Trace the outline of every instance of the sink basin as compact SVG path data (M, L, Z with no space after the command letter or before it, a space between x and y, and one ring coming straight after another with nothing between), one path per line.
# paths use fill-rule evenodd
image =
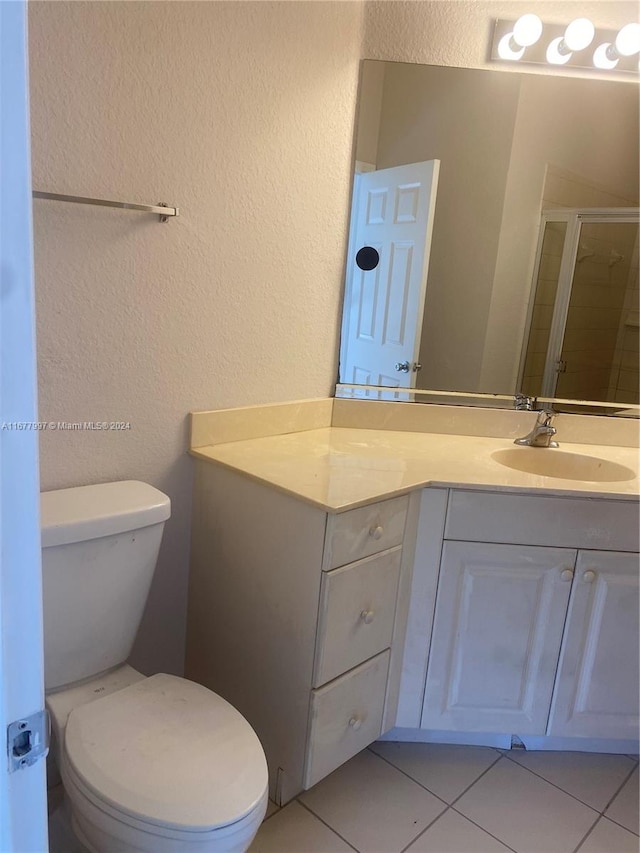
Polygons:
M511 469L542 476L562 479L595 482L616 482L634 479L637 473L625 466L599 457L568 452L551 448L540 448L514 447L493 452L491 456L496 462Z

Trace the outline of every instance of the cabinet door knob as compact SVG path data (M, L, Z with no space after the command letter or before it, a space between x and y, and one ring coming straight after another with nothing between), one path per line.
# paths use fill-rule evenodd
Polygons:
M362 724L362 719L354 714L349 720L349 727L356 731L360 729Z
M369 535L373 538L379 540L383 534L384 528L380 525L376 525L378 526L371 527L369 531Z
M566 568L561 572L561 580L565 582L569 582L574 578L574 573L572 569Z
M587 583L591 583L595 580L596 576L596 573L592 570L588 570L584 572L583 577L583 581Z
M361 620L366 624L371 624L374 619L374 611L365 609L361 611L360 616Z

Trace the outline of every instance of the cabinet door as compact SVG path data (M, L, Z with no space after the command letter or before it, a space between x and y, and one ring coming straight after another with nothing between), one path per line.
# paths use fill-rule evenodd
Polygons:
M587 737L637 739L639 723L639 598L639 570L637 554L612 552L580 551L570 603L548 734Z
M431 729L541 735L545 733L576 555L572 549L446 541L443 551L421 727Z

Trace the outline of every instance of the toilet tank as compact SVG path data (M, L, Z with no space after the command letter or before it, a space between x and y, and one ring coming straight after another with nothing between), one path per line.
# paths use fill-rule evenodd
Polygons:
M45 691L52 691L91 677L125 662L129 657L146 602L157 559L165 521L170 516L170 499L150 485L137 481L123 481L45 492L41 494L42 564L44 627Z

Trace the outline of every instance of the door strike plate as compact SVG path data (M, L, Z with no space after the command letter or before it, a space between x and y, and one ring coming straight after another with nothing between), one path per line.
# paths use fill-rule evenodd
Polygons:
M9 772L14 772L33 765L48 754L50 735L50 721L47 709L40 711L11 723L7 728L7 749L9 761Z

